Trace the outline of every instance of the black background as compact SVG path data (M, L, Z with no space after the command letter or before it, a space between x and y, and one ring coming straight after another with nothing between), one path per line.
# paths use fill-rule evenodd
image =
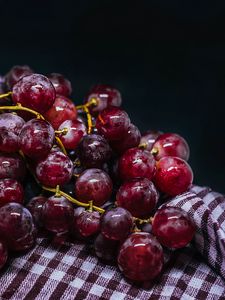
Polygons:
M142 131L153 128L169 132L178 132L186 138L191 148L191 162L195 175L195 183L210 186L217 191L225 192L224 176L225 172L225 123L224 119L225 99L225 1L175 1L161 0L131 1L100 0L78 1L34 0L6 1L0 0L0 73L3 74L15 64L27 64L40 73L60 72L66 75L72 82L74 90L74 101L80 103L90 86L99 82L112 84L122 92L124 107L130 115L132 120Z

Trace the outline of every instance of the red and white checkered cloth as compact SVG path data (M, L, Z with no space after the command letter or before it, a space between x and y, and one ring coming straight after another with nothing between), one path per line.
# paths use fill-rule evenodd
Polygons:
M178 251L173 265L167 268L158 282L147 288L138 287L126 280L115 266L105 265L89 252L87 246L81 243L70 245L64 245L58 248L53 248L48 239L38 238L36 247L25 255L10 259L9 265L0 276L0 299L30 300L37 299L51 299L56 300L85 299L89 300L102 299L125 300L137 299L146 300L153 299L168 300L185 299L190 300L225 299L225 199L221 194L213 192L209 189L194 186L190 191L171 200L168 204L181 207L193 216L197 227L197 233L194 241L194 245Z

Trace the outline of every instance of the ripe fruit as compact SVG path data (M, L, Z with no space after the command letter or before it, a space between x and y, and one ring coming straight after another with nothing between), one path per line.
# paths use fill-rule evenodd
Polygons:
M118 168L120 177L123 180L127 180L135 178L143 177L148 179L151 180L154 174L155 170L155 162L154 158L150 152L137 148L132 148L128 150L120 157Z
M160 273L162 269L163 265L163 250L161 246L154 236L148 233L142 232L135 232L128 237L121 246L118 257L118 265L123 274L128 278L135 281L147 281L155 279Z
M100 214L96 211L90 211L86 210L88 211L83 211L76 219L76 226L79 233L82 237L88 237L92 236L96 234L100 231Z
M38 74L32 74L22 78L13 86L12 95L13 102L16 104L19 103L24 106L34 110L40 113L44 113L53 105L55 98L55 90L50 80L46 77L42 75Z
M48 199L46 197L42 196L36 196L38 197L33 197L26 206L26 207L30 212L33 218L34 224L40 227L43 226L43 222L42 211L43 206Z
M185 247L192 239L194 235L195 231L195 227L193 222L185 211L178 207L164 207L159 209L154 216L152 225L152 229L153 233L157 238L161 244L169 248L176 248L174 249Z
M23 66L16 66L12 67L10 71L5 75L5 79L8 90L11 90L16 83L22 78L25 76L27 76L33 74L33 71L29 66L25 65Z
M94 244L95 253L97 257L103 260L108 261L114 261L117 255L119 245L119 241L115 240L107 239L104 235L100 233L96 238Z
M151 151L154 144L156 140L156 139L163 133L159 131L149 130L148 131L143 134L142 134L140 142L140 144L144 144L146 146L145 150Z
M154 182L159 190L164 193L171 196L175 196L180 194L186 191L191 186L193 179L193 174L191 168L188 163L180 158L176 157L168 157L170 156L161 158L157 163L156 172L154 178Z
M71 95L72 91L72 89L71 82L62 75L58 73L51 73L48 77L52 83L54 87L57 94L62 95L67 97Z
M8 203L13 202L23 204L24 197L24 193L23 186L17 181L13 179L1 179L0 182L0 207Z
M20 155L16 154L6 154L0 153L0 179L9 178L15 179L21 181L24 179L26 172L26 167L25 163L23 159Z

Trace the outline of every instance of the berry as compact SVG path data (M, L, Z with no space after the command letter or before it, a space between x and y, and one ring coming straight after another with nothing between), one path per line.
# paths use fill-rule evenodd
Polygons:
M0 241L0 271L3 268L6 263L6 262L8 258L8 252L5 242L4 243L1 239Z
M55 135L54 130L51 125L47 122L43 120L39 119L32 119L25 124L22 129L19 136L19 142L20 148L24 154L31 158L37 159L38 158L44 157L48 154L52 147L54 142Z
M72 89L71 82L62 75L57 73L51 73L48 77L52 83L54 87L57 94L62 95L67 97L71 95L72 91Z
M25 121L20 117L14 114L10 113L4 113L0 115L0 151L4 152L11 153L19 151L19 137L18 137L21 130L21 129L25 123Z
M120 157L118 168L121 180L128 180L134 178L143 177L148 179L151 180L154 174L155 170L155 162L154 158L150 152L137 148L132 148L128 150Z
M75 120L77 117L77 111L75 106L73 102L69 99L64 96L60 95L56 95L55 101L54 102L52 106L49 110L45 112L44 116L51 124L56 131L58 128L64 121L69 120Z
M58 185L63 185L70 181L71 178L73 173L73 164L72 162L66 155L59 151L53 151L48 154L48 156L38 162L35 169L35 173L37 177L41 184L51 187L55 187Z
M100 84L102 85L97 85L92 88L90 92L87 96L84 102L85 103L87 103L94 99L98 102L97 103L96 105L90 107L91 113L95 114L100 112L106 108L110 106L114 106L118 107L121 106L122 101L121 96L119 91L112 87L107 85L104 85Z
M166 156L173 156L181 158L186 161L188 160L190 151L189 152L189 147L186 141L180 136L176 134L172 133L168 133L164 134L161 134L157 139L153 146L153 150L157 153L154 155L156 160L158 160Z
M77 224L77 220L82 213L85 212L85 208L83 207L78 207L74 209L74 212L73 219L70 230L71 232L72 237L76 238L77 239L84 240L84 237L81 236L79 231L78 228Z
M110 198L112 191L112 182L110 178L107 173L102 170L93 168L94 169L88 169L83 172L78 178L75 184L75 193L79 201L87 203L91 200L92 200L94 205L100 206L104 204Z
M102 217L101 222L101 232L106 238L114 240L120 240L120 241L126 238L131 231L133 226L133 220L132 216L129 211L121 207L117 207L112 209L105 212Z
M100 134L104 135L107 140L111 142L111 141L120 140L126 135L130 125L130 120L126 112L116 107L110 107L105 109L98 115L98 116L96 120L96 127L98 130Z
M42 196L36 196L38 197L33 197L29 202L26 207L30 212L33 218L34 222L37 226L41 227L43 226L42 211L43 206L48 199L46 197Z
M119 245L119 241L108 239L102 234L100 233L95 240L94 245L95 253L97 257L103 260L108 261L114 261L117 255Z
M134 179L123 183L123 184L117 192L116 197L117 205L122 207L126 209L135 217L142 218L149 217L156 205L158 201L159 196L157 190L152 182L145 178L141 178L137 179Z
M161 158L157 163L156 172L154 178L154 182L159 190L164 193L171 196L175 196L180 194L186 191L191 186L193 179L193 174L191 168L188 163L180 158L176 157L168 157L170 156Z
M33 74L24 77L17 82L13 87L12 93L13 91L12 97L15 104L19 103L24 106L34 110L40 113L44 113L53 105L55 98L55 90L50 80L46 77L42 75L38 74Z
M24 196L24 191L22 185L17 181L13 179L1 179L0 182L0 207L8 203L13 202L23 204Z
M0 179L9 178L15 179L21 181L24 179L26 172L26 166L24 161L20 155L16 154L6 154L0 153Z
M185 211L178 207L164 207L159 209L154 216L152 226L153 233L157 238L162 245L171 248L176 248L174 249L185 247L192 239L195 233L195 227L193 222Z
M119 268L126 277L132 280L137 281L149 281L155 279L160 273L162 269L163 265L163 251L161 246L153 235L143 232L137 232L132 234L125 240L120 249L118 257L118 264Z
M83 136L86 135L87 132L86 127L83 123L77 120L66 120L59 126L58 130L60 130L67 129L67 133L60 136L60 138L65 148L71 150L75 149Z
M112 154L112 151L106 139L103 137L99 135L95 134L92 134L84 136L79 144L77 151L78 156L82 164L83 165L88 168L101 168L103 164L109 160Z
M76 223L77 229L79 233L82 237L89 237L96 234L100 231L100 214L96 211L83 211L76 219Z
M74 213L73 205L65 198L61 196L51 196L44 204L42 210L42 218L45 228L50 231L56 233L63 233L68 232L72 223L73 219L73 211Z
M25 76L27 76L33 74L33 71L29 66L25 65L23 66L16 66L12 67L12 69L5 75L5 79L8 90L12 90L13 86L22 78Z
M148 131L144 133L141 137L140 144L144 144L146 146L145 150L151 151L154 144L156 140L156 139L163 133L159 131L149 130Z

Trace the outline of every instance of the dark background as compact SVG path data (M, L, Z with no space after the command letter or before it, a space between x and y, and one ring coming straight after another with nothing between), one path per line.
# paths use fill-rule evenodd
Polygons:
M40 73L60 72L66 75L73 83L75 103L80 103L90 86L100 82L115 85L122 93L125 108L130 115L132 120L142 131L154 128L169 132L176 132L184 136L189 143L191 150L190 163L194 169L196 183L209 186L218 191L225 192L224 176L225 172L225 123L224 119L225 99L225 1L166 1L159 0L133 1L119 0L59 1L53 0L25 1L0 1L0 73L4 74L15 64L27 64Z

